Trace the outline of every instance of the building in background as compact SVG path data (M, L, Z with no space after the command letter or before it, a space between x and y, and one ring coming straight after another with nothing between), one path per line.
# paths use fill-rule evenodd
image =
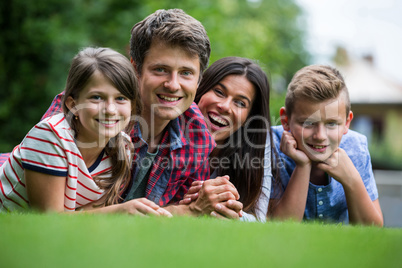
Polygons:
M356 59L350 56L344 48L338 48L334 60L337 67L343 75L349 90L354 118L352 121L351 128L367 136L369 143L373 160L373 165L374 169L397 169L402 170L402 85L381 73L375 67L374 60L371 55Z

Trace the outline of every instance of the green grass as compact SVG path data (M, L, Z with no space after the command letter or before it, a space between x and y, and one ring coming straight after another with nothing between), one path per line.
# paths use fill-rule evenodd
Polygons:
M122 215L72 215L0 214L0 267L158 267L401 267L402 259L402 229L332 225L328 225L316 223L272 222L265 224L218 220L210 218L197 218L177 217L173 218L137 217Z

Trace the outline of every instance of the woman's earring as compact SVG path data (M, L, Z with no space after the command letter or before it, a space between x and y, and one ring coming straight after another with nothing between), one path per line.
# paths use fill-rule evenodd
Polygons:
M75 120L78 120L78 116L75 116Z

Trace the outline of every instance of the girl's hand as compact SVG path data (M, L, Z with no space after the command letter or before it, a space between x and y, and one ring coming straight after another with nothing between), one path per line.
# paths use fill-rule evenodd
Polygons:
M145 198L137 198L139 199L134 199L121 204L114 205L116 206L120 206L120 212L121 212L133 215L148 215L163 216L172 217L171 213L165 209L157 205L153 202Z
M116 204L104 207L97 207L97 203L100 203L100 201L103 197L102 198L79 208L77 211L80 211L84 213L118 213L134 215L141 215L143 216L148 215L163 216L172 217L171 213L165 209L157 205L153 202L145 198L140 198L131 200L124 203Z

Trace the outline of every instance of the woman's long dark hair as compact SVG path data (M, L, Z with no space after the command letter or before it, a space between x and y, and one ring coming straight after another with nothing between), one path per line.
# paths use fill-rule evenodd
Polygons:
M198 104L203 95L213 88L226 77L230 75L235 75L244 76L247 80L251 82L255 90L255 97L249 114L244 124L223 143L228 146L219 149L217 157L221 160L224 156L229 159L229 165L219 165L218 171L218 176L229 175L231 181L237 189L240 195L240 200L243 204L243 210L255 214L255 209L258 198L261 192L264 170L264 155L267 133L269 136L270 130L270 121L269 100L270 86L266 75L259 65L249 59L238 57L227 57L214 62L205 72L200 84L194 101ZM260 163L257 167L253 167L250 162L254 159Z

